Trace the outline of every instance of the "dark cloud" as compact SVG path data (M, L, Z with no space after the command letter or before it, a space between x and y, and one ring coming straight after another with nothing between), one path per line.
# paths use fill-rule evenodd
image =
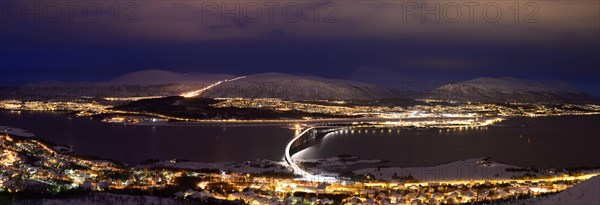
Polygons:
M9 76L0 79L4 82L27 82L50 78L60 80L104 80L126 72L144 69L164 69L176 71L196 71L218 73L250 73L272 71L295 73L306 73L329 77L343 77L362 65L376 65L421 78L468 78L482 76L511 76L535 79L557 79L588 85L598 84L599 75L599 1L536 1L534 6L538 8L534 22L525 22L529 10L521 10L518 22L509 8L514 2L495 2L502 10L501 20L491 23L480 11L491 1L480 1L471 21L463 2L456 2L461 8L461 18L456 22L450 22L451 14L441 13L440 22L435 22L435 16L425 16L425 23L419 9L423 2L430 8L438 3L440 8L450 8L447 1L338 1L298 1L222 1L134 1L130 2L98 1L80 1L71 19L64 4L72 1L27 1L45 4L59 3L63 13L61 19L51 23L53 15L49 12L22 17L22 1L1 1L0 58L3 72ZM95 5L102 9L102 13L93 10L89 5ZM272 14L266 7L278 3ZM255 6L260 7L260 18L256 18ZM415 4L416 8L409 16L407 9ZM520 8L525 9L527 2L520 2ZM224 7L236 9L228 13ZM87 6L86 13L80 9Z

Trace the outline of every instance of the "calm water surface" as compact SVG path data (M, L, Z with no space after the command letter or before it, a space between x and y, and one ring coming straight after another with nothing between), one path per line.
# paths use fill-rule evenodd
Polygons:
M401 131L393 130L374 130L350 133L338 133L327 136L322 142L299 153L294 157L307 158L322 158L347 154L356 155L366 159L383 159L396 166L428 166L463 159L477 157L490 157L496 161L523 166L552 167L600 166L600 116L566 116L564 117L520 118L507 120L496 126L492 126L485 130L452 131L426 130ZM0 110L0 125L23 128L35 133L36 137L59 144L71 145L75 150L74 154L112 159L128 163L138 163L148 159L168 160L173 158L207 162L224 161L241 161L261 159L282 160L283 150L288 141L293 137L294 131L286 127L276 126L242 127L221 127L162 126L158 127L144 126L126 126L106 123L54 113L40 112L22 112L18 114Z
M479 157L490 157L495 161L524 166L565 168L563 167L591 166L596 167L600 166L600 116L573 116L526 118L517 118L504 121L498 125L489 127L485 130L451 131L427 130L417 131L377 130L372 129L366 134L364 129L359 135L356 129L354 133L337 133L329 135L323 139L321 143L299 152L295 157L304 158L322 158L336 156L343 153L359 156L365 159L383 159L389 161L389 165L404 166L429 166L463 159Z
M0 125L26 129L35 134L35 138L40 138L54 143L73 146L75 155L94 156L130 163L138 163L148 159L154 159L167 160L175 158L206 162L225 161L241 161L261 159L282 160L284 153L284 147L293 136L295 132L289 128L268 126L250 127L186 126L126 126L119 124L112 124L55 113L43 112L22 112L18 114L4 111L0 111Z

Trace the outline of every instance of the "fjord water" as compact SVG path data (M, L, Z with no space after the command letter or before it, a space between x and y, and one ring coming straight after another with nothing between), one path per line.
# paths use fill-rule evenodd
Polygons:
M298 153L295 157L302 158L323 158L337 156L342 153L358 156L364 159L382 159L388 161L387 165L398 166L431 166L469 158L484 157L489 157L494 161L526 167L549 168L600 167L600 116L570 116L527 118L516 118L510 119L484 129L442 130L438 129L405 131L401 130L375 129L365 130L343 133L336 133L328 135L318 144Z
M26 129L35 134L35 138L39 138L60 145L70 145L74 150L74 154L85 156L93 156L133 164L142 162L149 159L167 160L174 159L181 159L204 162L229 161L241 161L261 159L283 160L284 147L293 136L295 131L279 126L239 127L200 126L137 126L118 124L111 124L85 118L76 117L65 114L46 112L21 112L17 114L13 112L0 111L0 125Z
M297 154L295 158L321 158L337 156L341 154L357 155L364 159L380 159L387 160L389 165L402 166L426 166L475 157L489 157L493 160L522 166L555 167L600 166L600 150L596 148L600 143L600 116L572 116L529 118L514 118L484 129L458 130L402 130L372 129L368 132L338 133L329 135L318 144ZM284 147L295 133L286 126L225 127L213 126L136 126L104 123L84 118L80 118L64 114L48 112L15 112L0 111L0 125L27 129L36 134L35 138L39 138L53 143L73 146L75 154L116 160L127 163L134 164L149 159L169 160L174 158L205 162L228 161L243 161L261 159L282 160Z

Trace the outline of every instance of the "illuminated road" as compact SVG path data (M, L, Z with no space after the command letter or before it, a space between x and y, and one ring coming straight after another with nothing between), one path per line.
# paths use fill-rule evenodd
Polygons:
M218 81L212 84L200 89L184 93L183 92L180 96L187 98L197 97L201 94L210 89L223 83L235 81L241 79L246 78L246 76L242 76L235 78L231 79L227 79L220 81Z
M317 174L303 169L293 160L293 155L312 145L301 147L303 145L313 142L317 142L331 134L338 131L352 128L352 125L332 125L330 126L313 126L306 129L301 132L289 141L285 148L284 152L285 154L284 159L286 163L294 172L296 174L301 176L300 180L316 182L321 182L336 183L341 182L339 178L333 175ZM558 176L546 178L530 179L468 179L430 181L415 183L406 183L405 186L427 186L432 183L455 185L462 184L478 184L490 183L494 184L515 183L552 182L564 180L568 181L577 180L586 180L599 174L598 172L594 172L578 176ZM398 184L398 182L387 183L383 182L381 183L364 183L365 186L391 187Z
M417 117L411 118L389 118L371 117L349 118L338 118L316 119L305 120L297 119L250 120L230 119L220 120L194 119L175 117L153 113L128 111L113 110L112 112L116 114L142 115L171 120L176 120L167 122L162 121L152 122L154 121L149 121L141 123L133 123L130 125L151 126L272 126L296 124L315 124L319 125L336 124L351 124L355 125L373 123L389 123L381 125L395 125L392 123L401 123L422 121L431 120L462 120L466 121L472 118L458 117L451 118L447 117L425 117L421 118ZM441 125L433 126L435 128L452 128L483 127L492 124L501 118L480 118L478 122L481 124L467 125L451 125L445 126Z
M296 141L303 140L299 143L303 143L308 141L308 139L302 139L306 136L311 134L314 136L308 136L313 138L317 137L316 135L320 134L324 134L323 138L332 132L344 129L348 129L350 127L342 126L344 127L326 126L316 126L312 127L306 129L296 136L291 140L289 142L286 147L284 152L285 154L284 158L288 166L292 168L295 174L301 175L303 180L315 181L322 182L337 182L338 180L337 178L330 176L326 176L317 174L317 175L311 173L299 167L292 157L293 154L290 154L290 150ZM301 150L297 150L294 154L300 151ZM323 128L325 130L319 130ZM301 145L295 145L300 146Z
M527 179L492 179L470 180L448 180L432 181L413 183L404 183L404 186L428 186L432 184L462 185L467 184L483 184L487 183L496 184L517 183L521 184L526 183L549 182L566 181L571 181L578 180L585 181L600 174L595 172L576 176L557 176L545 178ZM367 187L388 187L397 186L400 182L375 182L371 183L362 183Z
M294 142L298 140L305 134L315 129L316 128L312 127L307 129L306 129L292 139L287 145L285 149L285 160L289 167L293 168L294 173L301 175L301 176L311 178L315 176L312 174L300 168L294 161L290 155L290 150Z

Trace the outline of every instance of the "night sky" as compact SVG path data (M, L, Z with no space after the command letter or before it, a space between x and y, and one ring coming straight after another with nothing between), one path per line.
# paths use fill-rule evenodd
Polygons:
M522 1L482 1L474 7L472 16L464 2L454 1L402 1L319 1L266 1L153 1L26 1L2 0L0 4L0 68L3 73L0 79L0 84L18 84L44 80L73 81L103 81L128 72L149 69L160 69L181 72L248 74L273 71L296 74L306 74L338 78L344 78L361 66L372 65L394 70L419 79L464 80L477 77L495 77L510 76L535 80L560 80L568 82L593 95L599 95L600 83L600 2L595 0L565 1L534 1L530 4ZM440 22L435 22L436 15L421 15L424 5L431 10L435 8L437 2ZM494 12L498 7L501 11L500 16Z

